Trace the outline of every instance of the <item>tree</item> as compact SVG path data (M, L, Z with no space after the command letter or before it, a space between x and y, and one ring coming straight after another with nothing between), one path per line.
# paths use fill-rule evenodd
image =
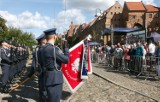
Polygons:
M70 49L72 47L79 42L79 37L75 34L76 35L69 36L67 39L69 46Z
M36 40L34 38L32 33L23 32L23 31L18 28L15 28L12 27L8 28L8 33L5 34L4 37L6 39L9 41L12 41L13 39L13 43L18 43L18 44L27 46L31 47L36 44Z
M6 20L1 17L0 18L0 29L1 27L0 31L1 29L0 33L1 37L0 35L0 40L5 39L9 41L10 43L12 40L12 43L16 43L22 45L24 45L30 47L36 44L36 40L34 38L32 33L23 32L21 29L12 27L7 28L6 24Z
M98 38L98 36L95 30L92 30L92 38L93 40L97 40Z
M5 23L6 23L6 20L4 19L0 16L0 29L1 27L0 35L4 35L6 33L8 29ZM0 37L1 39L2 37L3 36Z

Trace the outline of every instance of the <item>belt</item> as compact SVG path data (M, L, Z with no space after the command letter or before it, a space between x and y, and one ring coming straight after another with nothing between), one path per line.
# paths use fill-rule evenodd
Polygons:
M55 71L57 69L47 69L47 71Z

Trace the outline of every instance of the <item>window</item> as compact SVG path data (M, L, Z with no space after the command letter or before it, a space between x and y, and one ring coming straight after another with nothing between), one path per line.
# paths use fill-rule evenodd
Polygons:
M157 12L155 16L157 19L159 16L159 14Z
M152 25L151 24L151 22L148 22L148 26Z
M120 9L120 7L117 8Z
M152 18L152 14L149 14L149 18Z
M117 8L116 6L115 9Z
M111 16L113 13L114 12L111 12Z
M144 15L142 15L141 18L144 19Z
M134 15L133 18L134 19L137 17Z
M157 22L156 20L155 26L158 26L159 24L158 20Z

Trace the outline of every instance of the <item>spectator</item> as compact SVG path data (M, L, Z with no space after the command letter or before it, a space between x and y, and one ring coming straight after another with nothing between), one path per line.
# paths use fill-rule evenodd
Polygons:
M111 65L114 66L114 53L115 49L114 45L111 45L110 53L111 57Z
M153 45L152 40L149 41L148 52L149 57L150 56L154 55L155 51L155 47L156 48L154 44Z
M143 59L141 58L143 58L144 50L142 46L141 47L141 43L138 43L137 46L136 51L136 55L135 59L136 63L136 66L134 70L140 72L141 71Z
M144 51L140 43L137 44L136 52L136 56L143 56L144 52Z
M158 57L156 61L157 62L156 71L158 76L160 76L160 41L158 41L158 46L155 52L155 56Z
M116 68L119 67L121 68L122 66L122 61L123 51L121 47L119 46L121 45L117 45L117 47L114 52L115 60L115 66Z
M130 58L129 54L128 56L129 51L129 47L130 46L126 45L124 47L124 61L125 69L128 69L128 65Z

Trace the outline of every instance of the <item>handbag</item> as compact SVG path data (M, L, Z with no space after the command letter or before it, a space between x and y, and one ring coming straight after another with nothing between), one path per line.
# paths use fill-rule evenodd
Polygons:
M130 60L130 56L128 55L126 55L125 58L126 60Z

